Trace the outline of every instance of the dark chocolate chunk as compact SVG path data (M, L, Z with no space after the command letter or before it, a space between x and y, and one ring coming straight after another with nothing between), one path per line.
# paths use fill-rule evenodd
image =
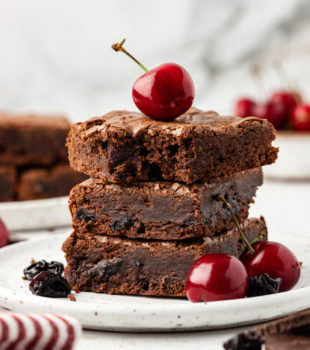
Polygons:
M224 349L227 350L261 350L262 348L263 342L261 339L259 335L258 335L254 332L245 332L239 334L235 337L229 340L223 344Z
M88 222L95 222L96 220L95 216L92 210L89 210L84 208L80 208L76 213L76 218L79 220L84 220Z
M118 273L123 262L123 259L119 258L115 258L115 259L106 260L102 260L100 261L90 270L92 275L96 277L102 281L102 280L107 281L112 276Z
M185 220L183 226L187 228L190 227L195 227L196 223L196 219L194 218L189 218Z
M143 267L144 266L143 262L139 259L136 259L135 261L135 265L138 267Z
M271 278L267 273L263 273L265 274L250 277L249 282L249 286L247 294L247 297L250 297L259 296L278 293L281 285L282 279L280 278Z
M112 222L110 226L113 231L118 231L127 230L133 226L133 222L131 218L129 216L125 215L122 215L116 219Z

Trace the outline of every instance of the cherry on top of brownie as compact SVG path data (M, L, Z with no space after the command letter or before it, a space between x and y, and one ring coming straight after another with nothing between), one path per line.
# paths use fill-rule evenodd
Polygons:
M172 122L156 121L136 112L120 111L113 111L101 117L96 117L84 122L73 124L68 138L69 158L72 167L93 177L98 178L111 182L123 182L164 180L190 183L203 181L210 182L216 178L233 174L245 170L273 163L276 159L278 150L270 145L275 138L275 131L272 125L266 120L253 117L243 118L232 116L222 116L212 111L207 112L192 108Z
M67 135L70 129L70 122L64 116L44 116L32 114L17 115L0 112L0 163L5 164L9 164L21 166L38 165L49 166L60 161L67 161L67 151L65 145Z

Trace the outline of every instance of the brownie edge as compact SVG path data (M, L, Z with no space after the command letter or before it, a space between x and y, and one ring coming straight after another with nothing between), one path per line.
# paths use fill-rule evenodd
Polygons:
M110 183L127 183L141 181L153 181L160 180L180 182L189 184L197 182L212 182L216 179L234 174L246 170L273 163L276 159L278 150L272 146L272 142L275 138L275 129L267 120L251 117L245 118L225 116L221 116L214 112L207 112L192 108L173 122L161 122L153 120L137 112L119 111L113 111L101 117L93 118L85 122L73 124L69 133L67 140L70 164L75 170Z
M50 198L64 196L68 195L73 186L86 179L86 175L78 173L71 169L68 164L61 164L49 169L47 168L35 168L27 170L21 173L17 189L17 196L19 200L32 200Z
M238 257L244 251L244 245L237 230L235 229L212 238L208 238L185 241L168 241L136 240L91 234L80 234L74 231L64 243L62 248L65 253L67 264L65 271L65 276L72 288L76 291L89 291L99 293L156 296L185 297L185 282L187 273L193 263L202 256L209 253L221 253L230 254ZM257 237L261 231L267 232L264 218L246 220L242 225L246 236L251 241Z
M17 176L15 167L12 166L0 165L0 202L3 202L10 201L14 200L14 194L16 179Z
M0 163L19 166L52 166L57 163L67 161L68 157L65 145L67 136L70 129L70 124L69 120L61 116L42 116L30 114L18 116L4 113L0 113Z
M70 194L69 205L72 217L73 227L79 233L90 233L103 234L109 236L121 236L131 238L169 240L180 240L214 235L233 228L234 223L228 210L222 201L217 200L218 195L225 197L231 205L238 220L242 222L248 217L248 210L258 187L263 183L263 171L259 168L242 172L215 182L211 184L206 183L189 185L170 182L139 182L131 184L107 184L95 179L89 179L73 188Z

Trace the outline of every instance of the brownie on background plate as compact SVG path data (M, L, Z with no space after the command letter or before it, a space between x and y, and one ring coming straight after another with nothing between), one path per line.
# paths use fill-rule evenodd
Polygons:
M162 296L185 297L185 282L187 273L194 262L204 255L210 253L222 253L229 254L239 257L245 247L236 228L218 236L184 241L166 241L130 239L92 234L79 234L75 230L63 244L67 265L65 272L65 276L72 288L76 291L88 291L100 293L133 295ZM267 232L264 218L247 220L241 225L247 238L252 241L263 231Z
M252 117L244 118L225 116L221 116L214 112L207 112L192 108L172 122L161 122L153 120L140 113L124 111L113 111L101 117L96 117L84 122L73 124L67 140L70 164L76 170L107 182L119 183L126 182L165 180L190 184L196 182L213 182L216 178L225 177L249 169L273 163L276 159L278 150L272 146L272 142L275 138L275 131L273 127L267 120Z
M12 201L14 198L16 179L16 172L15 167L3 165L0 164L0 202Z
M20 200L29 200L42 199L54 197L64 196L68 195L72 187L78 183L86 179L86 175L78 173L71 169L70 166L65 164L66 165L58 165L49 169L43 168L35 168L25 171L21 174L17 188L17 198Z
M217 196L221 195L229 201L238 220L243 221L248 217L248 210L258 187L263 183L263 176L261 168L257 168L239 173L217 181L211 184L205 183L188 185L170 182L138 182L131 184L108 184L95 179L89 179L73 188L70 194L69 205L72 216L73 228L80 233L93 233L111 236L122 236L141 239L177 240L214 235L233 228L235 225L228 210L222 201L217 200Z
M72 187L80 182L85 180L88 176L76 172L70 168L68 161L68 154L66 146L66 140L71 124L67 118L60 116L48 116L33 114L18 115L0 112L0 202L19 200L30 200L50 198L68 195Z
M19 166L28 166L32 165L43 166L50 166L60 162L67 161L67 150L65 146L67 134L70 128L70 123L65 117L57 116L42 116L30 114L26 115L15 115L3 113L0 113L0 164L7 164Z

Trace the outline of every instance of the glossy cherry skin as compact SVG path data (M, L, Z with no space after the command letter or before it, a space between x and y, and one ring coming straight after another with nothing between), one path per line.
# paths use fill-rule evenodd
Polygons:
M260 241L252 246L256 253L252 254L247 250L240 258L248 272L249 276L255 276L267 273L270 277L275 278L280 277L282 280L280 288L280 292L288 291L294 287L298 281L301 273L300 264L294 254L286 247L278 242L266 241Z
M250 116L255 116L256 110L257 105L256 102L249 98L243 98L238 100L235 106L235 114L240 117L243 118Z
M137 79L133 86L132 93L133 99L138 109L146 115L156 120L167 121L171 121L185 112L190 108L193 102L195 94L194 84L188 72L182 67L173 63L168 63L160 65L156 68L149 71Z
M289 91L283 91L278 91L272 94L270 101L277 104L281 104L283 107L285 111L286 118L290 118L289 117L293 110L297 105L300 102L301 98L298 93Z
M0 248L5 246L8 245L9 241L9 233L3 221L0 218Z
M310 131L310 105L303 104L305 105L298 105L293 111L291 115L290 121L291 121L292 128L297 131Z
M263 105L259 105L256 110L256 116L259 118L263 118L268 120L277 129L281 129L287 121L287 119L285 107L283 104L272 102L274 101L269 101Z
M242 298L246 296L249 281L248 274L243 264L235 257L224 254L207 254L195 262L189 270L186 281L186 292L188 299L192 302L206 302Z

